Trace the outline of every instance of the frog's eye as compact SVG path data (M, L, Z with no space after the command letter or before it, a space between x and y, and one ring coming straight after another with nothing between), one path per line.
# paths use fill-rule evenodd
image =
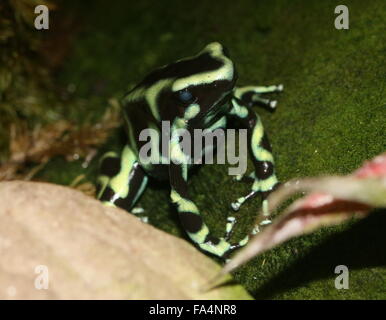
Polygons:
M183 91L179 91L178 96L180 100L181 101L185 104L191 103L195 101L195 97L187 90L181 90Z

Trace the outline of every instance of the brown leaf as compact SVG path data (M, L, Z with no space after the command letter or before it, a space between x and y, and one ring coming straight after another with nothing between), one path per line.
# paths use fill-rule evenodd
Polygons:
M252 299L240 285L230 284L205 293L200 291L200 287L221 270L218 265L185 240L175 237L144 223L124 210L104 206L98 201L70 188L43 183L14 181L0 183L0 287L5 289L0 291L0 299ZM35 273L37 266L46 266L48 271L48 289L37 290L34 284L40 274Z
M85 158L85 165L88 164L96 153L96 148L105 142L111 131L120 125L119 110L118 102L114 99L110 99L110 106L99 123L95 124L86 124L79 127L65 120L61 120L45 126L37 126L32 130L29 129L26 123L21 122L17 124L12 124L10 132L10 156L8 161L0 165L0 180L23 179L27 177L32 177L31 171L25 170L28 164L33 163L39 168L55 156L63 156L69 161L81 158ZM31 169L35 174L37 170Z

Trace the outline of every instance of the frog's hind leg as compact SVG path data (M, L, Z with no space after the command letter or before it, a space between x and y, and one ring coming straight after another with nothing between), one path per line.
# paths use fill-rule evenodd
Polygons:
M141 212L137 208L133 208L138 199L145 189L148 179L144 171L140 166L134 153L129 146L125 146L120 157L117 153L113 152L106 153L101 160L100 170L101 172L98 178L99 191L97 197L105 204L111 206L116 206L122 208L135 214Z
M170 180L171 186L171 192L170 196L172 201L176 206L179 218L183 227L192 241L196 244L203 250L219 257L225 257L233 250L246 244L248 240L248 236L237 243L230 243L229 239L236 221L234 217L228 217L226 225L225 236L223 237L217 237L213 236L203 219L200 211L196 205L188 195L187 176L187 164L177 164L172 162L169 167ZM178 152L172 152L171 155L176 155Z
M251 106L256 105L263 105L268 107L272 109L275 109L277 105L277 101L268 99L262 97L263 94L269 93L282 92L284 87L281 83L280 85L262 86L254 86L236 87L234 90L234 96L239 100L245 105Z
M262 204L263 212L266 217L262 224L270 223L269 217L267 197L276 187L278 183L274 168L274 161L270 144L262 123L259 116L250 108L246 106L240 105L238 99L233 99L232 102L233 107L230 114L239 118L244 125L248 130L248 145L249 149L255 169L254 173L249 177L253 177L253 183L250 192L245 196L239 198L231 204L232 208L236 211L241 207L241 205L258 194L261 194L263 199Z

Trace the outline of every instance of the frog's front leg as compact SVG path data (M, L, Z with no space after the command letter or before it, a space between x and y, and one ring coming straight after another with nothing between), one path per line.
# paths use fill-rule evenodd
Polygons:
M235 98L242 101L243 105L250 106L261 104L267 106L272 109L276 109L277 101L275 100L270 100L262 97L263 94L270 93L279 92L283 91L283 86L281 83L280 85L262 86L254 86L236 87L233 92Z
M240 119L244 125L248 130L248 145L249 149L255 169L253 176L254 180L251 190L247 195L236 200L236 202L232 203L232 208L236 211L240 208L243 203L249 199L260 193L263 199L262 205L264 214L266 218L263 223L269 223L268 203L266 199L269 193L277 186L278 182L274 168L274 161L270 144L267 135L264 131L262 123L258 115L249 107L241 105L241 101L236 98L232 99L232 108L229 114Z
M120 156L114 152L107 153L102 157L100 167L100 174L98 178L98 184L99 190L97 196L104 204L111 206L116 206L124 209L128 211L132 210L134 205L144 190L148 179L144 171L140 166L135 155L135 154L129 146L125 146Z
M248 236L237 243L231 244L228 240L232 231L235 221L234 217L229 217L227 221L225 236L220 238L212 236L208 227L204 222L197 206L190 198L188 194L187 179L187 160L178 142L174 140L174 142L172 141L170 146L171 150L171 162L169 168L169 175L171 187L171 200L176 206L180 221L183 227L192 241L198 245L203 250L220 257L226 256L229 252L246 244L248 240Z

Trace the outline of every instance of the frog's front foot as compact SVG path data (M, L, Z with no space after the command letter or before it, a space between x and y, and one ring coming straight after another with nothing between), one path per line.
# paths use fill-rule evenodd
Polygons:
M247 105L252 106L258 104L265 106L271 109L275 109L277 105L277 101L261 97L268 93L282 92L284 89L283 83L278 85L262 86L252 86L238 87L234 89L234 93L235 97L241 100Z
M142 222L147 223L149 222L148 216L143 216L142 214L146 211L141 207L135 207L131 209L131 213L135 215L136 217L142 221Z
M253 95L251 99L251 103L253 104L258 103L256 104L261 104L268 107L273 110L276 109L277 103L278 103L277 100L272 100L264 98L263 98L258 94L254 95Z
M227 242L229 240L232 234L234 226L235 226L236 222L236 218L232 216L231 216L227 218L226 230L224 238Z

